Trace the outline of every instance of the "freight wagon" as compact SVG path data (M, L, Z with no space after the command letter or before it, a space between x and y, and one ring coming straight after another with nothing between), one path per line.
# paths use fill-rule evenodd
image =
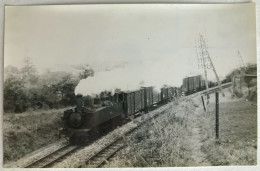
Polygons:
M166 87L161 88L161 100L162 102L166 102L170 101L174 99L174 96L176 96L175 89L173 87L169 87L165 86Z
M203 89L205 83L204 80L203 80L201 75L197 75L197 76L188 77L183 79L183 83L182 87L183 91L185 94L186 95L188 95L194 93Z

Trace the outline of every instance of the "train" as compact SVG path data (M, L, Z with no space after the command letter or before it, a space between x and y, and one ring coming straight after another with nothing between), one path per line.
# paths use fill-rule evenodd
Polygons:
M76 97L76 106L72 108L65 111L62 118L64 124L60 131L60 135L64 135L69 138L70 143L83 143L94 137L101 132L103 132L109 128L115 126L119 125L125 122L136 115L142 113L146 113L152 110L157 106L164 104L177 98L180 96L180 89L175 87L165 86L160 89L160 92L156 92L153 87L142 87L138 90L134 91L124 91L116 92L113 96L110 94L106 96L99 97L83 96L79 93Z
M183 79L183 83L181 87L182 87L182 94L185 95L189 95L206 89L206 83L202 76L201 75L197 75L195 76L187 77ZM209 88L217 86L219 84L216 82L208 81L208 86ZM221 84L230 82L231 80L230 78L226 78L221 81Z
M63 128L60 129L59 134L68 137L71 143L77 143L84 142L92 137L94 137L101 132L103 132L109 128L119 125L125 122L131 118L141 113L146 113L152 110L157 107L182 96L189 95L206 89L205 81L200 74L196 76L188 77L183 79L183 83L181 87L177 87L165 86L160 89L160 92L155 90L152 86L148 87L141 87L140 89L133 91L120 91L113 94L115 95L111 95L111 93L101 93L102 95L94 97L88 96L76 95L76 106L72 108L65 111L62 118L63 122ZM217 86L217 83L209 81L209 87ZM225 83L231 80L226 79L221 82Z

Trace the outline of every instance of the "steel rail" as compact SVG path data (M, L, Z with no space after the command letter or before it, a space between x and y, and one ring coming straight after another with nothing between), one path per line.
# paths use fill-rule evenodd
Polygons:
M65 145L53 152L40 158L37 160L25 166L25 168L42 168L47 167L55 162L61 158L69 154L79 148L81 146L73 146L69 144L67 144Z
M96 168L100 167L110 158L117 152L126 146L124 142L123 143L124 137L125 137L132 133L146 123L151 120L158 117L162 114L165 113L166 109L165 109L160 112L149 118L143 122L142 122L135 127L131 129L130 129L124 134L114 140L91 156L85 161L85 163L77 167L82 168Z

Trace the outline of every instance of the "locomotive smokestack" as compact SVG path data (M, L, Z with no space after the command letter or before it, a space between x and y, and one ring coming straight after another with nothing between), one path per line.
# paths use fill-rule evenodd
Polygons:
M84 100L82 94L77 94L76 99L76 103L77 111L81 111L82 109Z
M89 96L86 96L84 100L85 100L85 105L84 106L90 109L94 109L94 100L91 96L87 95Z

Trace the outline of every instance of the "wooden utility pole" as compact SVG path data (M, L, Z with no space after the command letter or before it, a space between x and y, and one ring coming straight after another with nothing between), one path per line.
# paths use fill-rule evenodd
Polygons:
M203 96L201 96L204 109L205 112L206 110L206 109Z
M219 94L220 93L216 92L216 121L215 125L216 139L219 139Z
M200 38L199 42L200 40L200 44L199 46L201 51L200 55L203 63L204 72L205 76L206 93L207 100L207 104L209 104L209 94L208 87L209 89L208 84L207 74L207 70L206 66L207 68L206 64L205 59L206 61L205 56L205 51L204 49L202 40Z
M210 65L212 68L214 72L215 76L217 80L220 91L221 92L223 97L225 97L225 95L223 91L222 92L222 87L218 76L215 68L211 59L208 51L206 45L205 41L202 35L200 33L200 41L202 49L202 55L205 55L205 58L209 59ZM204 57L203 58L204 60Z
M242 68L245 69L245 65L242 57L239 50L238 51L238 55L240 59L242 64Z

